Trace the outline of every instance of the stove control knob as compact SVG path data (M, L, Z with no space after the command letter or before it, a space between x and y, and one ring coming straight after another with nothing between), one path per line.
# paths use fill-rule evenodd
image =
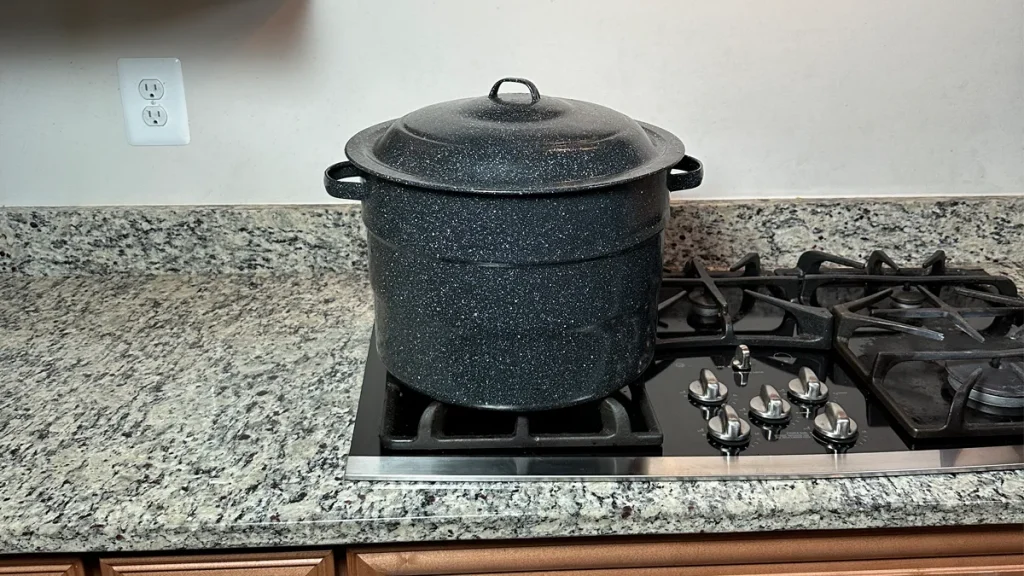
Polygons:
M688 389L690 397L698 403L716 405L724 402L728 394L728 387L719 381L713 371L709 369L701 369L699 376L699 380L695 381L690 384Z
M711 419L708 423L708 435L713 439L725 444L742 444L748 442L750 435L750 425L740 417L735 410L730 405L725 405L716 417Z
M825 402L827 400L829 392L827 385L819 380L818 376L809 367L802 367L798 373L798 378L791 380L788 387L790 395L797 400L806 403L817 404Z
M739 345L736 350L731 364L733 369L738 372L749 372L751 369L751 361L749 348L745 345Z
M762 421L774 423L783 422L789 420L791 415L791 405L778 392L772 385L764 384L761 388L758 396L751 399L749 403L750 411L752 415Z
M846 442L851 441L857 436L858 428L854 421L838 403L828 402L825 406L823 412L814 419L814 432L827 440L838 442Z

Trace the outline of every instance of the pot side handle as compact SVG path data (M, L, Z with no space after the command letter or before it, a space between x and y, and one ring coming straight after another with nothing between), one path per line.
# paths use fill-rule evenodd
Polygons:
M328 194L336 198L362 201L368 196L368 189L365 182L361 179L357 181L344 179L362 176L360 170L349 161L342 161L328 167L324 174L324 185Z
M669 191L677 191L691 189L700 185L703 179L703 164L697 159L689 155L685 156L674 166L670 170L667 177L667 186Z

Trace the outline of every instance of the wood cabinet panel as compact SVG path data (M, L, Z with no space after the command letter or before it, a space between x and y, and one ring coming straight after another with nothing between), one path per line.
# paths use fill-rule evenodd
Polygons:
M492 543L352 549L346 556L350 576L499 575L537 576L543 574L602 576L623 573L656 576L783 574L787 575L832 574L860 576L1003 574L1024 574L1024 528L1017 526L934 529L814 532L618 540L573 540L496 544Z
M0 560L0 576L85 576L83 565L79 559L60 559L33 558L29 559L20 559Z
M223 554L219 555L109 558L100 559L100 576L335 576L333 557L329 550L308 552L264 553L256 554Z
M989 556L924 559L913 559L839 562L678 567L659 567L655 568L535 571L529 572L478 573L471 576L620 576L627 573L631 576L754 576L763 575L786 576L1024 576L1024 556Z

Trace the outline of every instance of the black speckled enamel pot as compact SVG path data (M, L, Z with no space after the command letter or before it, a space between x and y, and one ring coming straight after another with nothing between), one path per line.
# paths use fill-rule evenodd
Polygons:
M408 386L438 400L462 406L521 411L559 408L606 396L638 377L653 357L664 223L667 216L669 192L699 186L703 168L672 134L591 103L541 96L532 82L509 78L496 83L488 96L434 105L359 132L345 147L349 160L327 168L324 185L333 197L362 200L369 243L371 281L375 296L377 348L386 367ZM531 93L498 94L505 81L524 83Z

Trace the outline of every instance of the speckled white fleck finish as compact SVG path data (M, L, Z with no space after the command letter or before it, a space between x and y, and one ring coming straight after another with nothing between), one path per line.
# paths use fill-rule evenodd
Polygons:
M1024 262L1024 196L970 198L910 198L674 203L666 234L665 260L669 268L680 268L687 258L697 255L712 265L731 265L748 252L758 251L767 267L792 267L800 253L809 250L819 250L853 258L865 259L875 249L884 250L900 264L919 265L937 249L943 249L951 259L963 262Z
M0 273L40 276L103 274L118 272L158 274L242 273L268 271L292 273L365 271L366 243L359 204L322 206L22 208L0 208ZM799 253L813 248L864 259L873 249L884 249L900 263L919 263L939 246L954 260L977 262L1024 262L1024 196L1010 197L930 198L708 202L674 202L665 236L666 265L678 269L686 259L698 253L710 265L733 263L749 251L759 251L767 266L792 266Z
M329 206L104 207L66 208L0 208L0 272L34 276L58 276L120 273L147 274L220 274L276 271L294 273L365 271L367 264L365 233L358 205Z
M0 391L0 552L134 551L465 539L885 527L1024 522L1024 472L795 481L530 483L469 483L347 482L342 480L372 321L372 300L366 277L357 274L263 275L90 276L65 278L0 277ZM1022 270L994 269L1011 273L1024 282Z

